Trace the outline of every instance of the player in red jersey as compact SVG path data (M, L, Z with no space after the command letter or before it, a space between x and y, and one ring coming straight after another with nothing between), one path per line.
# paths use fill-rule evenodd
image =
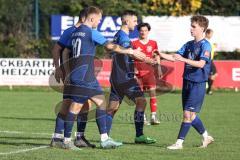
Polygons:
M138 25L139 37L139 39L132 42L132 45L134 49L138 49L139 48L142 52L146 54L146 56L150 58L154 58L158 61L158 65L156 66L152 66L146 63L138 61L135 61L135 72L138 80L143 91L149 92L150 99L151 117L151 123L152 125L156 125L160 123L160 121L158 120L156 115L157 111L156 87L156 79L161 77L162 73L161 72L160 62L160 58L159 56L154 54L158 49L157 42L153 40L149 40L148 37L149 33L151 29L150 25L147 23L142 23ZM146 115L145 117L145 124L149 125L150 124L146 119ZM155 75L155 71L157 68L157 77Z

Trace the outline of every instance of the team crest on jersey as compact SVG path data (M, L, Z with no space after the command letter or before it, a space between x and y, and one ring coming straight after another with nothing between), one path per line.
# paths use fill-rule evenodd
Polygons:
M204 56L206 57L210 57L210 52L209 51L205 51Z
M152 52L152 46L147 46L147 52Z

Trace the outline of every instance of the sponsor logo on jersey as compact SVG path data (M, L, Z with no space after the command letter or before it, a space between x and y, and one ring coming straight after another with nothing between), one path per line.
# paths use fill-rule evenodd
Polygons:
M152 52L152 48L153 50L152 46L147 46L147 52Z

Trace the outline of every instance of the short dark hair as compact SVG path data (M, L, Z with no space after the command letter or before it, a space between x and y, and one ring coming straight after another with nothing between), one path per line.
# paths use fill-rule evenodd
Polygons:
M209 20L205 17L201 15L194 15L196 16L192 16L191 19L191 24L193 22L197 22L195 23L200 24L198 25L204 28L204 32L207 30L209 22Z
M86 18L86 8L82 9L79 13L79 22L83 23L82 20L82 19Z
M209 28L206 30L206 34L209 34L213 32L213 30Z
M140 23L139 25L138 23L137 29L139 32L142 27L147 27L149 32L151 29L151 27L149 23Z
M121 19L122 19L126 16L137 16L137 13L135 11L129 10L125 10L121 15Z

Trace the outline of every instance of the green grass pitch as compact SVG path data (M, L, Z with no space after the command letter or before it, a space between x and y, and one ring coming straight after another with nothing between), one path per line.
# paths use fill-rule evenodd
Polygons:
M144 131L146 135L153 137L157 139L157 143L150 145L133 144L135 132L133 121L133 116L134 106L123 103L113 122L113 128L111 136L115 139L123 141L124 145L120 148L108 150L103 150L99 148L93 149L84 149L77 151L48 148L54 127L55 119L55 111L54 113L55 104L61 100L61 94L53 91L23 90L20 89L11 91L5 90L0 90L0 159L3 160L37 160L70 160L74 159L85 160L90 160L94 159L99 160L148 160L152 159L177 160L204 160L208 159L215 160L230 160L239 159L240 155L240 97L240 93L226 92L218 92L211 96L206 96L204 104L200 116L210 134L215 138L215 142L206 149L200 149L196 147L201 144L201 138L192 127L184 143L184 150L172 151L166 149L167 146L175 142L181 122L181 93L170 93L158 96L158 112L161 122L160 126L145 126ZM87 125L86 136L90 141L94 143L99 147L99 135L96 124L94 120L90 120ZM149 106L146 113L149 117Z

